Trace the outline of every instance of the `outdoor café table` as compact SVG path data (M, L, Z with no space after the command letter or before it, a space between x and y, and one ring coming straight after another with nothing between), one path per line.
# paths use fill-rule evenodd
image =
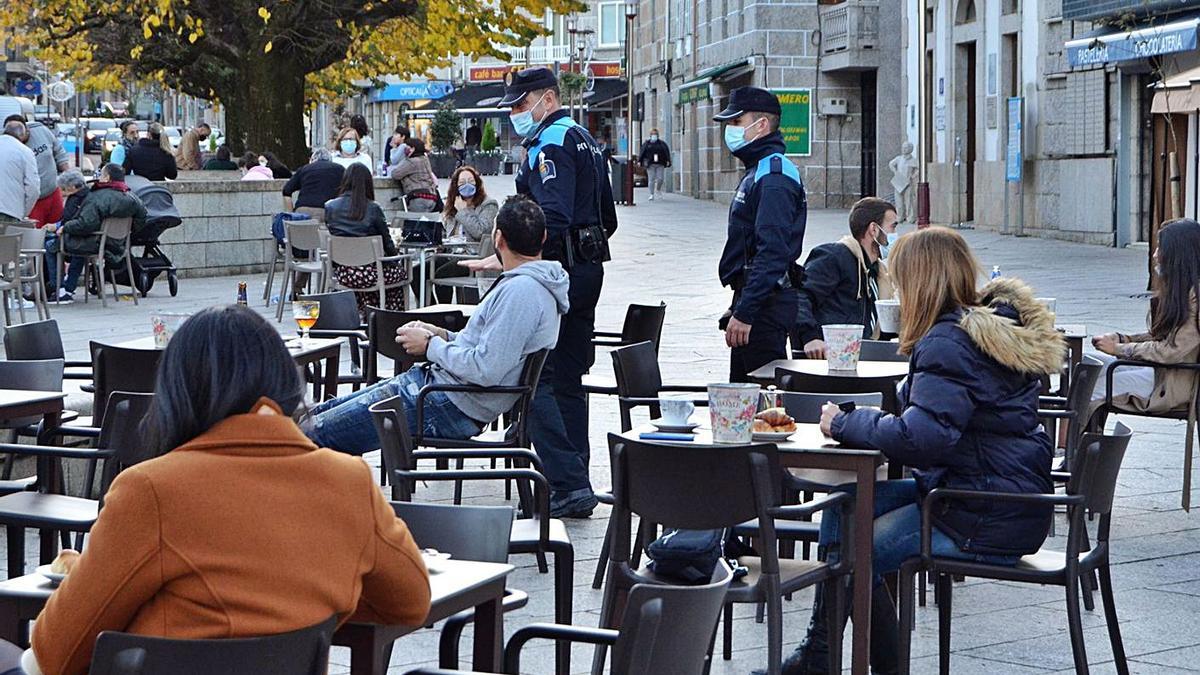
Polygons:
M1066 396L1069 388L1070 378L1074 368L1082 359L1084 348L1084 341L1087 336L1087 329L1085 325L1077 324L1059 324L1055 328L1063 334L1068 346L1068 366L1062 376L1061 381L1059 395Z
M500 670L503 633L501 604L508 574L514 569L512 565L504 564L449 560L441 563L445 570L431 575L432 605L426 624L432 624L465 609L475 608L474 645L474 669L487 672ZM28 622L37 618L54 589L47 578L35 573L0 582L0 638L23 647L28 647ZM381 626L372 624L349 623L340 627L333 636L333 644L351 647L351 675L385 673L386 669L379 656L385 643L424 627Z
M880 387L883 398L883 409L889 412L897 412L896 384L908 374L909 362L877 361L859 361L857 369L853 371L830 371L826 359L782 359L773 361L749 374L750 379L765 386L776 382L776 369L779 368L820 377L856 378L861 379L886 380L890 381L890 386Z
M323 392L316 389L318 385L314 384L314 397L326 400L337 396L337 384L339 372L341 347L344 339L338 338L331 339L313 338L303 340L298 337L285 338L285 343L297 365L303 367L324 361L323 375L320 379L323 383ZM113 346L131 349L153 350L162 348L157 346L153 337L149 336L113 344Z
M846 448L824 436L817 424L798 424L796 432L786 441L774 442L779 451L780 464L785 468L847 471L854 474L856 487L853 528L854 579L872 579L873 518L862 514L873 514L876 471L885 459L879 451ZM854 583L852 600L853 640L852 672L857 675L869 673L871 587L870 583ZM711 429L706 423L696 430L694 445L712 444ZM639 441L641 433L657 431L652 425L645 424L621 435L626 438Z
M64 408L65 393L57 392L0 389L0 419L16 419L27 417L43 416L43 423L37 439L38 445L47 445L58 427L61 413ZM39 490L44 492L54 488L58 482L56 475L58 464L53 458L45 456L37 456L37 483ZM43 561L53 558L57 553L55 537L51 531L40 531L40 554ZM23 551L20 559L8 561L9 569L17 569L24 566Z

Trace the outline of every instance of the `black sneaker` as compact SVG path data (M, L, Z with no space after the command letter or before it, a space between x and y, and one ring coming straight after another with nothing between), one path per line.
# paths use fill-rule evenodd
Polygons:
M590 517L599 502L592 491L586 489L571 492L552 495L550 502L550 517L555 518L585 519Z

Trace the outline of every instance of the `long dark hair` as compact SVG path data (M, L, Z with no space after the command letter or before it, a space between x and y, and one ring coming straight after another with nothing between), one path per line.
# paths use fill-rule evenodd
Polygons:
M272 400L290 417L303 402L305 387L292 358L276 330L257 313L244 307L225 306L204 309L187 320L172 337L159 365L154 397L146 428L149 447L158 455L164 454L203 434L228 417L249 412L262 396Z
M476 207L483 203L487 198L483 183L482 177L478 170L469 165L463 165L454 171L449 181L449 190L444 211L445 217L453 217L457 214L456 199L459 195L458 186L459 177L462 172L468 172L475 178L476 194L468 202Z
M1159 290L1151 321L1151 333L1156 339L1173 341L1177 332L1188 320L1194 310L1193 305L1200 296L1200 223L1190 219L1177 219L1166 224L1158 233L1157 256L1160 269ZM1196 326L1200 329L1200 316Z
M361 163L354 163L347 168L340 184L338 194L349 197L349 204L348 217L352 220L360 220L364 218L369 204L375 199L371 170Z
M412 151L409 157L418 157L426 154L426 145L421 139L409 137L411 138L406 139L405 143L411 147Z

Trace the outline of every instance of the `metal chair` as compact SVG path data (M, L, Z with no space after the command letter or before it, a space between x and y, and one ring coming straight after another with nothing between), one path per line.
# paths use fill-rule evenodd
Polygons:
M89 675L209 675L215 673L226 675L261 675L269 673L296 675L324 675L328 669L328 655L332 637L339 621L336 615L316 625L287 633L262 637L192 640L151 637L111 631L102 632L97 638Z
M321 257L322 238L320 232L320 226L314 223L302 221L285 222L286 239L283 246L284 252L283 278L276 313L278 322L283 320L283 307L289 297L289 293L295 293L298 278L302 276L311 281L311 275L323 279L326 272L325 264ZM306 255L306 259L298 259L294 257L296 250ZM323 284L318 284L316 288L321 289Z
M921 556L904 562L899 572L900 630L900 673L909 673L910 640L914 617L913 578L918 571L926 570L936 575L939 627L939 669L942 674L950 673L950 634L952 610L951 574L1013 582L1065 587L1068 625L1076 673L1089 673L1079 601L1081 576L1098 572L1109 638L1117 671L1123 675L1129 672L1115 608L1109 560L1111 515L1118 474L1131 436L1129 428L1119 422L1111 435L1087 433L1081 437L1077 466L1067 485L1066 494L1020 494L937 488L929 492L922 505ZM936 557L931 554L932 515L940 504L952 499L1034 504L1067 506L1069 527L1066 552L1043 549L1020 559L1015 566L996 565L971 561ZM1087 511L1100 515L1095 546L1085 551L1087 532L1085 515Z
M638 583L665 583L647 568L635 569L631 566L629 545L632 515L662 526L692 530L728 529L753 518L760 520L760 557L743 556L738 562L750 569L748 575L730 585L725 600L724 659L732 657L732 603L765 603L768 628L767 666L769 675L780 674L783 640L782 597L822 581L829 596L830 625L839 626L845 588L841 577L850 570L846 560L835 563L778 559L774 520L807 517L839 504L843 526L849 526L852 501L847 493L834 493L803 505L780 506L778 485L780 470L777 447L769 444L682 447L677 445L635 441L609 434L615 502L600 627L612 626L623 597ZM830 657L832 663L841 663L841 631L830 631ZM603 670L604 649L598 646L592 672Z
M367 381L363 366L364 357L368 350L368 337L363 327L354 295L351 291L336 291L331 293L300 296L302 300L318 301L320 305L320 316L308 334L315 338L345 338L349 343L351 362L350 374L339 374L338 384L350 384L355 392Z
M130 241L132 232L132 217L107 217L102 222L98 254L85 256L84 289L84 302L88 301L89 280L94 281L101 297L103 307L107 307L107 297L104 289L105 273L107 263L105 253L109 240L119 243L123 250L118 266L123 260L135 306L138 304L138 292L132 266L132 253ZM114 300L119 300L115 270L109 274ZM65 232L60 240L62 249L66 250L67 236ZM59 255L61 269L65 265L66 255ZM60 269L60 278L64 270Z
M1 234L0 239L0 302L3 306L6 327L12 325L10 310L10 304L15 304L19 312L21 323L25 323L25 313L21 288L21 274L19 268L22 259L21 248L22 236L18 234Z
M349 267L373 267L376 275L375 285L368 288L352 288L341 285L332 271L327 271L328 288L338 290L351 290L357 293L378 293L378 307L385 308L387 291L403 291L409 287L412 276L411 268L403 281L389 284L386 280L384 270L387 265L405 262L411 266L412 257L408 255L385 256L382 239L379 235L367 237L328 236L328 264Z

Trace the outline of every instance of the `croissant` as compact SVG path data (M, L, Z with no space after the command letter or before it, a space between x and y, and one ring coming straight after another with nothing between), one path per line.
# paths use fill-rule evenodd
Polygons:
M78 552L70 549L64 549L58 555L51 565L51 572L57 574L68 574L74 566L80 555Z
M770 408L756 414L753 426L753 431L760 432L792 432L796 431L796 424L794 419L785 412L784 408Z

